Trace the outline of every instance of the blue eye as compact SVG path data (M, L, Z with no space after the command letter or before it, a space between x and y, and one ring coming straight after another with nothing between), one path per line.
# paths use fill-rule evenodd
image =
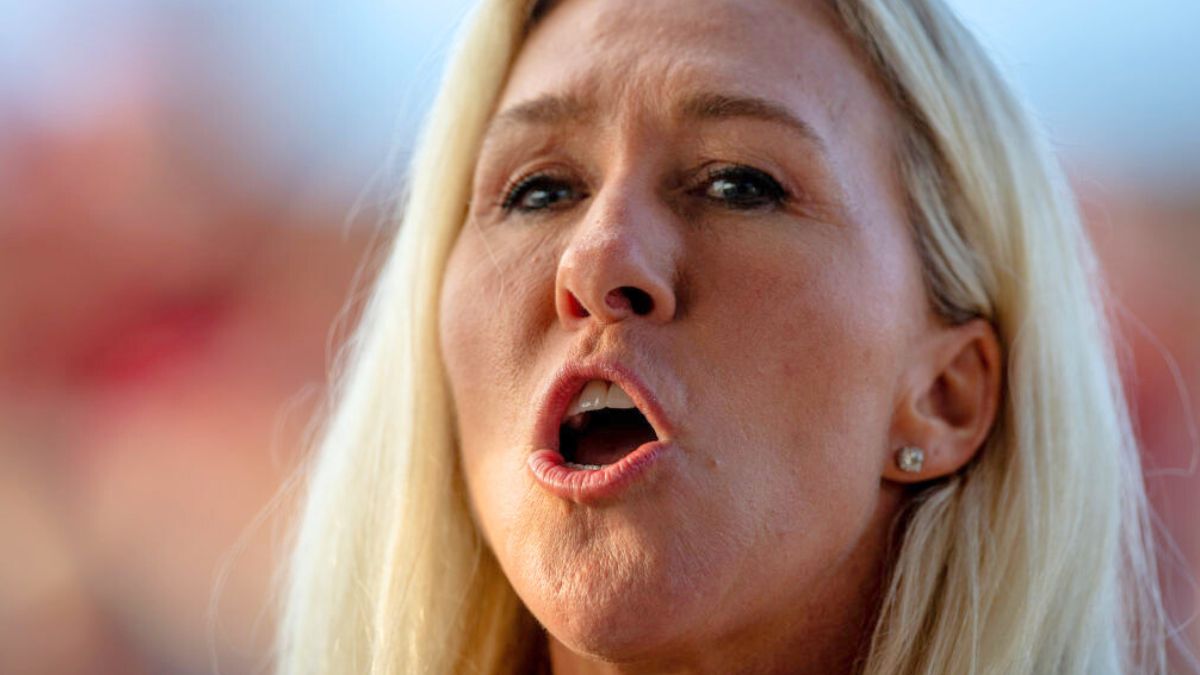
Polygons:
M736 166L718 169L709 173L699 191L706 197L712 200L721 202L728 207L737 210L751 210L779 206L787 199L788 193L777 181L765 172L745 166Z
M542 174L538 174L523 179L507 191L501 206L505 211L534 212L560 208L579 198L574 187L566 181Z

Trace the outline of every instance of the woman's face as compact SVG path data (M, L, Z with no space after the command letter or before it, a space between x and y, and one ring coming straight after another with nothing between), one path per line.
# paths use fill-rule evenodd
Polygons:
M877 586L888 527L899 501L899 490L880 477L898 445L894 419L912 358L932 324L891 158L894 139L884 98L831 19L810 3L763 0L570 0L552 10L531 34L513 69L478 158L470 212L446 271L441 310L441 343L455 405L464 473L478 525L518 595L550 633L556 661L581 653L617 662L668 663L723 645L727 653L778 653L787 641L806 635L808 651L859 639ZM591 379L581 404L623 404L613 380L638 408L588 413L564 425L569 405Z

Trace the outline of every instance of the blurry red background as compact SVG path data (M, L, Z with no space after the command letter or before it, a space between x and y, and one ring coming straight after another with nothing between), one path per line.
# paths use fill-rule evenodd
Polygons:
M58 1L0 5L0 546L0 673L247 673L267 670L271 635L270 584L290 503L280 487L296 466L311 418L323 397L327 365L354 314L353 290L370 279L369 253L387 240L386 224L403 177L397 171L437 76L439 60L463 0L438 5L362 0L300 10L272 1L242 4L124 0L114 3ZM1200 487L1196 422L1200 414L1200 175L1194 153L1163 150L1200 146L1197 126L1169 127L1166 140L1148 133L1160 108L1147 103L1150 117L1124 131L1145 134L1108 147L1068 136L1063 149L1112 284L1127 358L1126 378L1145 448L1149 491L1164 525L1164 575L1174 618L1200 644L1200 622L1192 621L1199 596L1187 570L1200 571ZM1076 113L1049 99L1049 123L1062 130ZM967 17L994 28L985 5L963 1ZM1042 62L1008 52L1018 78ZM1045 25L1046 43L1061 29Z

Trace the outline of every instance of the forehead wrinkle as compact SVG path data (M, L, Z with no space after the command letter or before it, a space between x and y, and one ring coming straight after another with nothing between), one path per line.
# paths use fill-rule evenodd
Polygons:
M655 67L642 63L608 63L602 72L591 71L573 78L574 82L562 91L546 93L513 105L496 114L489 125L488 136L507 127L546 127L593 124L602 114L620 117L617 111L627 105L620 102L632 97L642 101L633 107L663 119L670 117L682 122L748 119L771 123L787 128L827 155L828 145L815 126L793 112L784 104L752 94L717 90L672 96L670 89L685 87L693 72L704 68L686 59L671 59ZM602 92L604 99L611 99L617 110L602 111L595 95Z

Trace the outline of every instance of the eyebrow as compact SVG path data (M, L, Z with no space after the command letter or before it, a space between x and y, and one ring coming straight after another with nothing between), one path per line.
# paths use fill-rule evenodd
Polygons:
M548 94L513 106L495 115L489 125L488 133L503 127L514 126L550 126L586 122L596 113L595 107L586 103L578 97Z
M684 118L707 120L720 120L746 118L777 124L790 129L818 147L823 153L826 149L825 141L812 125L792 113L783 105L759 97L730 95L715 93L703 93L687 98L681 108Z
M777 124L788 128L815 145L823 152L827 149L825 141L812 125L796 116L781 104L759 97L711 93L700 93L687 98L679 108L680 115L685 119L700 120L723 120L746 118ZM598 113L595 106L574 95L548 94L513 106L495 115L489 126L488 134L503 127L516 126L551 126L586 123Z

